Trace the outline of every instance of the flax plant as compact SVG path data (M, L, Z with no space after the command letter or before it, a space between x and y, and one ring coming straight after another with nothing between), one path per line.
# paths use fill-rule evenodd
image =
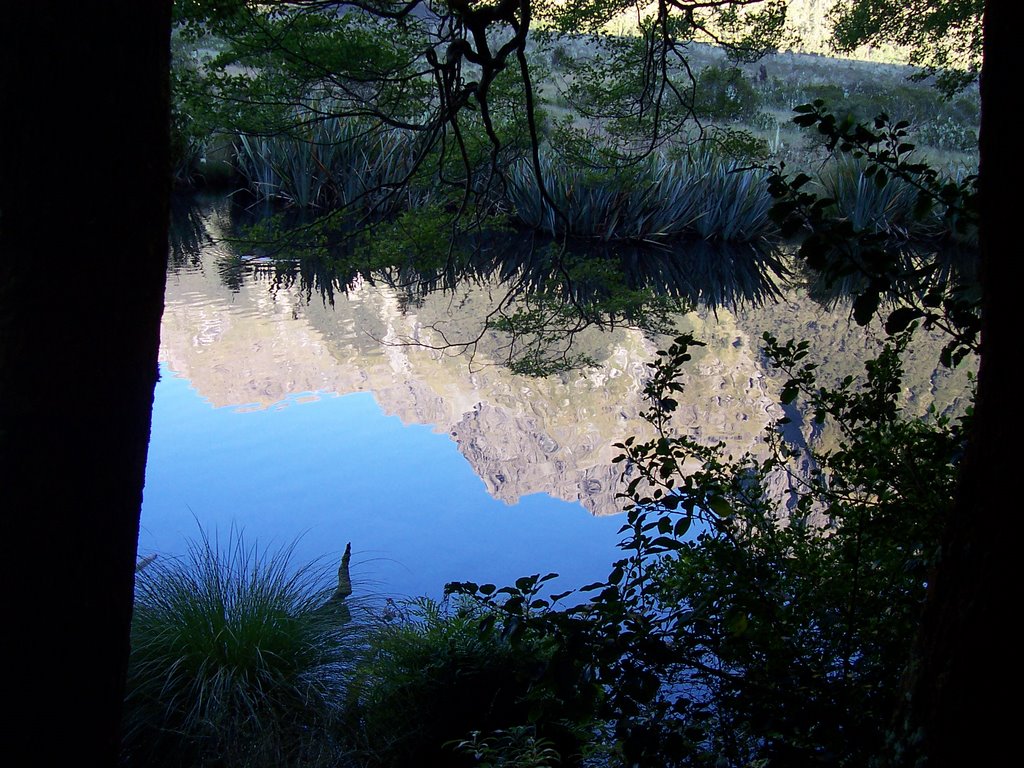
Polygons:
M702 150L674 160L656 156L635 170L591 170L570 165L545 153L540 160L548 200L541 194L531 165L522 162L511 169L508 186L510 201L519 219L527 226L555 235L614 241L661 241L698 234L703 239L742 242L753 241L772 231L768 213L771 204L763 171L741 168L707 150Z

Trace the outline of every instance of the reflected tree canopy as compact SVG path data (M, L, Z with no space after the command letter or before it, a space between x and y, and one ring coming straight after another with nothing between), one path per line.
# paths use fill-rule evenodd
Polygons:
M435 326L442 347L451 352L473 351L486 334L501 334L505 363L520 372L543 374L592 362L574 349L574 339L585 329L637 328L652 334L671 332L673 317L699 307L711 310L759 305L778 300L793 274L785 249L770 239L742 244L692 239L658 247L627 243L565 243L531 232L504 230L476 230L466 232L440 255L413 250L402 261L381 258L380 247L364 238L338 237L328 256L304 246L303 237L310 232L311 220L301 210L276 213L266 208L248 208L229 199L179 198L173 210L171 269L194 268L200 263L199 248L217 240L216 262L207 266L217 269L225 285L236 290L247 275L271 276L278 287L297 288L307 299L333 304L337 296L364 282L392 288L402 307L418 307L426 296L439 293L454 296L464 287L487 287L490 305L474 328L464 324L456 331ZM261 238L268 221L285 236L270 243ZM428 344L426 340L404 339L402 343Z

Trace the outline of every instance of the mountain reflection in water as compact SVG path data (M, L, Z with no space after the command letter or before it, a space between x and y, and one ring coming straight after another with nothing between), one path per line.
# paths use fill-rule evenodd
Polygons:
M686 312L646 320L639 311L598 328L593 317L568 317L574 354L583 354L595 365L539 378L516 374L505 365L517 352L504 324L484 325L497 308L514 319L519 306L549 310L550 302L532 306L531 290L585 304L606 288L584 275L568 285L553 286L543 244L498 236L482 242L458 269L329 272L300 260L281 263L220 243L233 227L231 207L185 207L175 229L160 352L165 378L158 389L143 519L142 549L180 549L176 537L203 527L238 525L251 537L285 542L309 530L308 554L328 554L349 539L370 558L399 561L410 578L368 567L388 591L437 592L442 584L431 579L499 579L473 570L504 557L508 579L543 568L544 547L550 547L551 569L590 580L606 574L618 523L602 524L550 500L573 503L602 518L622 509L615 443L631 435L645 436L643 389L649 362L663 339L654 331L691 331L708 345L695 350L675 428L702 440L724 442L731 455L763 451L762 432L783 413L775 403L780 377L767 370L758 346L762 332L811 339L831 375L856 373L877 339L787 285L779 257L749 247L727 251L700 242L680 251L647 252L624 248L610 253L630 291L654 292ZM461 492L433 481L465 482L467 463L493 499L520 507L439 523L439 507L462 503ZM956 376L930 372L928 386L910 398L917 411L963 386ZM254 496L203 494L248 470L247 484L263 489ZM372 527L382 506L401 505L403 519L375 539ZM359 483L341 462L387 470L373 484ZM172 379L186 380L208 406L184 405L193 395ZM412 435L416 455L396 455L392 449ZM268 424L292 412L293 425L275 432ZM534 540L516 539L515 526L533 526ZM203 453L201 469L174 458ZM558 530L543 531L553 515L560 518ZM162 420L175 401L181 410ZM190 434L186 421L204 424Z

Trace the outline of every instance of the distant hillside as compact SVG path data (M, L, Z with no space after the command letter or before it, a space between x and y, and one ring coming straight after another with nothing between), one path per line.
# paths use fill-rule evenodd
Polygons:
M831 44L832 36L832 24L829 17L838 0L788 0L787 19L787 39L781 47L781 51L788 51L875 62L906 64L908 60L907 51L897 46L874 47L864 46L849 54L837 54ZM606 28L616 34L630 34L636 30L636 11L631 6ZM553 0L557 5L571 0Z
M828 17L836 0L790 0L787 12L787 27L797 39L794 49L803 52L835 55L831 45L832 29Z
M794 38L790 46L793 51L831 56L838 56L831 44L832 34L832 26L829 16L837 0L789 0L787 15L787 26ZM850 54L845 54L840 57L890 63L906 63L908 59L907 52L897 46L872 47L863 46Z

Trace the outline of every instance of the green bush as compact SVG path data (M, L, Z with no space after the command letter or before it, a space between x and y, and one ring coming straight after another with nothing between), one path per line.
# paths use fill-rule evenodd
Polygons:
M206 119L206 110L191 95L195 89L198 76L198 64L180 48L180 39L176 38L173 53L170 75L172 97L170 116L170 147L172 178L178 187L191 187L200 174L201 163L205 155L211 132L211 128Z
M316 568L291 568L290 547L270 555L244 544L241 535L234 536L224 548L205 537L191 544L185 558L151 562L138 572L125 712L124 763L128 765L309 766L334 764L338 753L332 741L332 726L354 646L347 608L331 599L331 585Z
M973 152L977 150L978 144L978 127L976 122L961 122L952 117L937 117L933 119L924 120L916 125L914 134L915 138L920 144L942 150L951 151Z
M629 501L622 551L606 581L584 587L591 600L572 609L524 612L528 599L497 599L469 585L452 585L503 614L512 635L533 631L556 641L544 677L536 684L570 701L596 688L597 712L607 720L593 735L626 765L701 766L860 766L877 764L893 743L914 750L892 717L899 709L930 568L935 565L941 526L950 510L965 433L958 422L911 419L901 412L902 358L911 334L903 331L888 342L858 385L851 376L833 388L818 386L806 342L781 344L765 333L766 354L788 377L781 396L787 406L803 396L808 420L834 431L831 450L798 450L780 438L788 419L770 433L773 450L767 460L725 457L720 446L707 446L672 432L671 420L694 339L680 336L651 366L649 419L659 435L646 443L630 439L620 445Z
M345 727L356 761L365 766L475 765L467 745L479 740L480 735L524 727L530 722L529 689L543 667L546 651L538 638L514 644L493 623L489 613L468 604L452 609L423 597L401 607L369 634L370 653L357 670L349 693ZM558 739L564 748L566 731L550 727L539 736Z
M571 52L567 46L563 44L558 44L553 49L551 53L551 68L555 71L563 71L568 69L572 66L574 58Z
M709 66L700 72L697 78L693 109L697 117L711 120L732 121L754 118L761 105L761 97L751 82L738 67L729 67Z
M548 768L561 763L561 758L550 742L536 737L533 728L526 726L520 726L505 730L499 730L487 735L477 732L472 732L469 738L458 743L455 748L463 754L472 755L478 768Z
M398 130L375 130L357 121L337 117L321 118L314 112L300 112L295 120L306 127L289 133L266 136L238 134L234 162L251 193L261 200L279 200L300 208L353 207L372 210L390 200L390 189L406 178L413 170L414 160L413 136ZM430 194L429 188L406 192L406 197L414 196L410 206L423 202Z
M816 468L807 480L790 476L793 503L782 520L776 503L762 489L772 466L755 467L722 486L715 524L664 562L656 579L665 605L688 616L673 638L690 669L691 700L715 715L706 725L706 737L724 765L866 765L886 750L892 724L879 714L897 712L902 694L901 680L909 664L930 566L934 564L942 522L951 507L963 434L958 426L940 419L930 422L903 417L899 405L902 380L901 358L910 336L901 333L867 367L867 378L860 390L849 379L830 391L816 385L813 364L804 363L807 345L781 344L766 334L767 354L792 377L782 397L788 400L799 391L806 399L806 411L838 431L835 449L806 454ZM781 461L789 451L777 441Z
M881 186L867 171L870 166L865 162L844 155L833 160L822 174L820 182L827 196L833 200L836 214L849 221L856 232L868 232L905 233L912 228L920 231L926 222L915 219L914 210L917 199L916 190L909 184L898 178L887 179Z

